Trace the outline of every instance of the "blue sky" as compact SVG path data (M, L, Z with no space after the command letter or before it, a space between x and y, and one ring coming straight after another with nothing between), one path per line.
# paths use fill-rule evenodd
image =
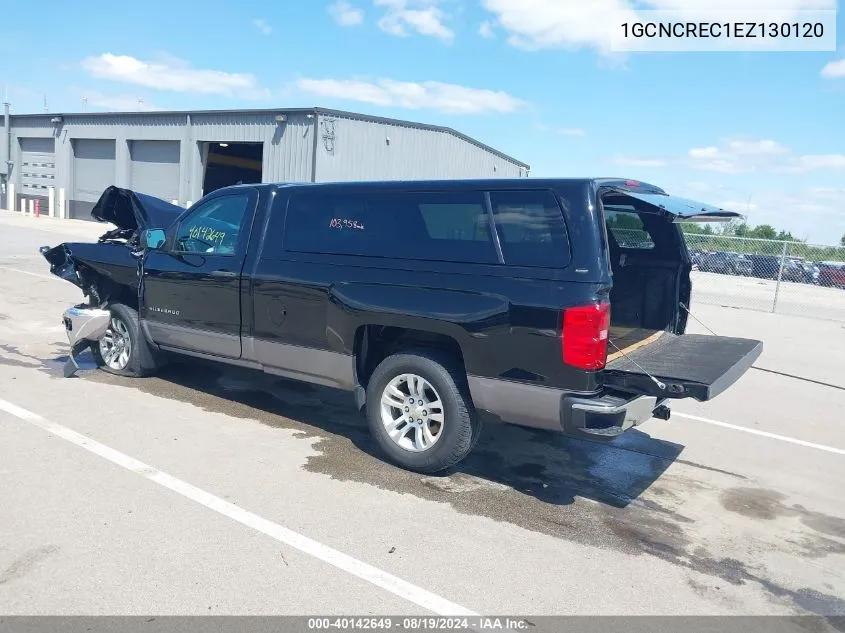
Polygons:
M751 224L769 223L817 243L838 243L845 230L845 22L837 13L836 52L638 52L625 55L608 52L608 32L615 10L715 8L837 9L836 0L447 0L326 0L164 2L160 0L122 4L90 0L69 10L51 0L38 4L37 20L29 3L10 2L0 23L0 86L6 83L14 113L42 112L45 95L50 112L80 112L86 96L88 111L323 106L452 126L532 165L532 176L618 175L653 182L673 192L748 213Z

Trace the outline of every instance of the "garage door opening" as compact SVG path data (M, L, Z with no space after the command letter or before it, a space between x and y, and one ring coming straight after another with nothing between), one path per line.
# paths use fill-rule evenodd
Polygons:
M263 171L263 143L223 142L203 143L203 149L205 170L203 182L203 195L207 194L213 191L230 185L261 182Z

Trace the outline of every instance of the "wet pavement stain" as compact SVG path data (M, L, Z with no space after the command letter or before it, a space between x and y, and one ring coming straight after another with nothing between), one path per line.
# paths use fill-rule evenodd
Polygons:
M748 518L766 520L773 520L788 513L788 509L782 506L782 501L787 497L779 493L769 490L745 488L735 488L725 491L722 495L720 500L723 507L729 511L739 514Z
M339 480L359 482L441 503L449 503L457 512L494 519L575 543L637 555L652 555L679 567L735 585L757 584L776 602L792 604L793 608L826 615L845 614L845 600L807 588L791 589L774 582L736 558L715 556L700 543L694 520L673 509L673 501L698 489L713 495L714 490L695 480L664 472L679 456L682 447L632 430L623 446L595 443L546 432L499 424L487 425L473 453L456 468L439 476L427 477L385 464L369 434L364 416L355 411L351 394L258 373L200 363L187 366L172 362L154 378L124 379L98 370L80 374L87 381L131 387L145 393L189 403L204 410L300 432L303 437L318 438L315 448L322 453L309 459L304 469ZM751 519L767 521L793 513L819 532L842 534L843 520L784 505L779 493L749 488L727 490L720 499L727 509ZM811 539L786 543L802 554L821 556L841 553L837 541ZM59 378L64 357L43 361L45 373ZM723 473L735 480L741 475ZM649 489L649 499L640 498Z
M725 509L749 518L765 520L773 520L780 517L797 517L801 523L817 532L836 538L845 539L845 519L808 510L801 505L797 504L789 506L784 503L786 496L775 491L758 488L732 488L722 493L720 500Z
M10 367L27 368L29 369L38 368L38 365L31 363L15 359L11 359L0 355L0 365L2 365Z
M44 361L38 356L26 354L17 347L9 344L0 344L0 365L31 369L44 369Z
M800 552L803 557L810 559L817 559L824 558L831 555L845 555L845 543L817 535L805 536L800 539L789 539L785 541L794 546L796 550Z

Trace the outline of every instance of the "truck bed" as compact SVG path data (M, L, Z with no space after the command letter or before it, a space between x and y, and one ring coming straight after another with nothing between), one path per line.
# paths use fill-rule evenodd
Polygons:
M668 398L691 397L701 401L712 399L736 381L754 362L762 351L762 342L732 337L691 334L677 335L664 332L648 344L639 346L607 360L605 384L636 392ZM665 389L661 389L647 375L649 374L665 384Z
M639 348L652 343L665 333L663 330L657 330L646 328L634 328L611 325L609 329L608 363L622 356L623 353L628 354Z

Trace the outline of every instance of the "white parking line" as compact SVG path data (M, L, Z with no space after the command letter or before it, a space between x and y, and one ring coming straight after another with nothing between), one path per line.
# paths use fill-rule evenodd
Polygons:
M478 614L388 573L239 507L177 478L154 468L88 437L4 400L0 399L0 410L43 429L86 450L242 524L313 557L385 590L438 615L449 616L477 616Z
M845 449L841 449L798 439L741 426L731 424L693 415L681 413L673 411L671 415L695 421L709 424L729 429L769 438L814 449L841 455L845 455Z
M41 274L23 270L21 269L4 266L0 266L0 270L5 270L18 273L32 276L53 281L65 281L58 277L53 275L49 275Z

